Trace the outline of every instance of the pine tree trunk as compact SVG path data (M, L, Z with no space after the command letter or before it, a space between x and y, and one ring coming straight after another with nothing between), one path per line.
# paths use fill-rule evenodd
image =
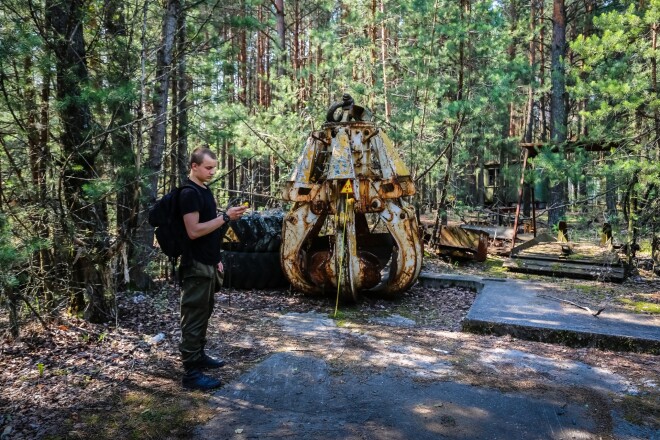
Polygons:
M523 141L530 144L533 140L534 112L535 105L534 100L534 86L536 71L535 65L536 63L536 43L534 37L529 40L528 57L530 69L530 74L528 90L528 96L526 108L526 117ZM522 212L524 216L529 217L531 212L531 190L529 181L523 184L523 189ZM529 25L530 35L535 36L536 20L536 0L531 0L530 5L530 21ZM525 173L525 170L521 170L521 173Z
M552 85L551 100L551 136L552 144L559 147L561 152L567 135L566 95L565 86L565 70L564 59L566 51L566 18L564 0L553 0L553 34L551 68L551 81ZM548 220L549 226L554 226L565 216L567 199L567 182L564 178L550 188L549 195L549 205Z
M656 161L660 160L660 113L657 108L657 106L654 106L654 111L653 116L655 134L654 138L655 154ZM658 94L657 71L657 58L653 55L651 58L651 87L654 94ZM652 53L656 53L657 49L657 45L658 23L653 23L651 27L652 49Z
M448 217L446 202L446 198L448 193L448 186L453 163L453 145L460 129L461 122L457 122L454 127L451 140L446 153L446 164L444 176L440 184L440 193L438 203L438 211L433 233L433 237L436 237L439 229L439 223L443 225L447 225ZM463 101L465 74L465 44L462 40L459 44L459 53L458 77L456 97L456 101ZM465 0L461 0L461 20L465 21L465 16L469 11L469 1ZM458 120L461 121L463 116L459 115Z
M292 76L294 80L298 85L298 94L297 107L298 109L302 108L303 96L303 92L302 81L304 81L304 77L299 76L301 59L301 51L302 47L299 40L300 28L300 13L298 0L293 0L293 32L291 41L292 49Z
M152 281L145 271L147 265L154 255L153 243L154 231L147 221L148 207L153 206L157 198L158 192L158 180L163 170L163 161L166 137L169 87L172 70L172 57L175 38L177 18L180 11L180 5L179 0L168 0L162 29L161 44L158 51L153 107L155 117L151 132L148 158L145 171L149 177L145 190L146 207L141 210L139 234L136 245L136 258L132 278L138 289L147 290L151 287Z
M546 61L545 50L546 45L545 42L545 25L542 21L539 32L539 54L540 58L539 67L540 89L545 89L545 65ZM540 97L540 101L541 131L540 136L541 140L545 142L548 138L548 134L549 130L547 120L547 106L546 93L543 93ZM539 0L539 17L544 17L544 0Z
M518 6L516 0L509 0L509 9L510 31L513 34L517 28L518 24ZM508 137L515 137L515 113L514 102L509 102L509 110L508 133L506 133ZM507 51L509 62L513 62L516 55L516 43L512 40L507 49ZM502 162L500 162L500 166L502 166Z
M524 142L529 143L533 142L534 110L534 91L536 55L536 46L534 38L530 38L528 59L530 68L530 74L528 90L528 94ZM535 0L532 0L530 6L530 35L535 35L536 19L536 15Z
M266 36L262 33L258 33L256 47L256 62L255 64L257 88L256 86L257 104L261 107L263 107L265 102L265 68L264 70L265 62L265 49L266 41L265 43ZM264 25L263 8L259 7L258 10L258 14L257 18L259 22Z
M178 129L177 138L176 163L176 167L178 178L178 184L182 183L187 179L189 167L188 160L188 131L189 127L188 114L188 102L189 80L187 74L186 49L186 14L180 13L177 18L177 30L178 34L177 43L177 69L178 99L176 102L176 114Z
M179 129L179 125L178 104L180 100L179 93L178 62L176 50L174 50L170 82L171 88L171 96L170 100L172 109L171 113L169 131L170 129L170 141L166 145L164 153L164 170L163 177L165 191L168 191L176 187L178 183L177 155L179 140L178 141ZM176 44L176 36L175 38L175 46Z
M248 61L247 48L247 31L244 29L239 29L239 57L238 62L239 66L238 85L237 83L238 94L238 98L241 103L249 108L248 101L248 89L247 66ZM246 15L246 6L244 1L241 7L241 13L244 18Z
M596 5L596 0L585 0L586 18L585 28L583 33L586 38L593 34L593 18ZM581 130L578 131L582 137L587 138L589 134L589 128L586 123L586 116L580 116ZM582 80L586 82L587 75L584 70L585 62L583 59L582 64L582 68L580 74ZM582 111L586 112L587 110L589 99L585 98L581 103Z
M390 103L388 97L388 89L387 66L388 66L387 59L387 29L385 25L385 6L384 4L385 0L380 0L380 9L382 22L381 23L381 60L382 68L383 90L383 94L385 113L385 120L389 125L391 113Z
M131 110L133 103L125 99L111 100L108 105L109 111L113 116L113 120L109 128L111 132L111 154L113 166L116 171L117 192L116 207L116 221L121 253L125 253L130 256L132 252L131 239L137 225L137 213L139 209L139 187L137 183L136 155L131 141L132 135L130 127L133 121ZM118 89L124 87L132 81L130 74L137 65L137 61L130 50L123 6L119 0L107 0L106 5L104 24L107 34L108 55L109 59L108 68L108 82L110 87ZM124 267L130 258L119 258L115 275L115 283L119 289L125 289L130 281L129 272L131 267Z
M36 189L31 196L32 202L43 207L46 201L46 165L50 161L46 153L47 143L43 141L40 125L40 114L37 102L36 85L34 81L32 57L31 55L24 59L24 75L26 82L24 99L27 116L26 133L27 131L28 151L32 186ZM45 280L41 290L43 295L43 303L46 310L50 311L52 307L52 293L49 282L52 257L51 250L41 249L34 254L35 265L39 278ZM36 227L35 232L39 238L45 241L49 239L50 233L48 226L48 213L46 209L31 211L29 215L31 223Z
M274 0L273 3L275 7L276 23L276 30L278 37L278 49L280 53L279 60L277 66L277 72L278 76L283 76L286 62L286 30L285 23L284 0Z
M80 313L91 322L103 322L109 318L109 309L105 293L114 291L109 274L109 243L106 206L102 200L85 199L83 186L94 181L100 173L95 166L96 157L99 151L89 138L92 130L92 117L89 105L83 94L83 88L89 80L83 34L84 2L75 0L65 4L48 0L46 4L46 23L53 36L52 45L56 61L56 97L59 102L58 111L62 127L60 140L64 155L67 159L62 174L64 200L67 208L65 220L67 243L57 244L70 249L68 262L71 270L71 284L72 292L70 307L73 313Z

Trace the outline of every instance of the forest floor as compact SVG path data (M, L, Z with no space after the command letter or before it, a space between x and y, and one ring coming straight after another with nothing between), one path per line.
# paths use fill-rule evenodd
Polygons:
M0 420L0 439L189 439L195 427L212 419L215 411L208 403L209 393L187 391L180 386L181 368L178 358L178 292L170 285L164 285L160 292L149 295L136 293L118 296L116 321L103 325L95 325L64 315L57 318L46 331L37 322L23 325L20 340L9 339L5 312L0 310ZM311 298L287 291L242 291L224 290L216 295L216 309L210 325L208 352L227 361L227 365L216 373L224 383L230 383L272 354L301 344L300 340L277 325L278 317L291 312L315 312L334 317L338 326L368 333L376 337L385 337L438 356L447 356L457 372L452 379L463 383L508 390L515 384L527 392L548 390L548 382L523 366L509 365L504 373L495 374L481 363L468 361L484 350L512 350L546 358L580 363L624 378L635 391L625 395L595 397L589 401L608 409L617 408L628 422L660 430L660 364L658 356L643 353L603 351L591 348L577 348L492 336L477 335L460 332L461 323L475 298L475 292L458 288L434 289L415 286L394 302L366 297L352 307L341 306L335 317L335 301L331 298ZM425 259L423 271L522 278L545 283L552 294L585 306L637 313L657 313L660 306L660 279L644 269L622 284L572 280L508 273L501 268L501 259L491 256L486 262L463 265L450 264L434 258ZM415 325L390 326L375 318L389 316L415 321ZM434 344L452 346L451 353L439 352ZM605 426L601 438L615 438Z

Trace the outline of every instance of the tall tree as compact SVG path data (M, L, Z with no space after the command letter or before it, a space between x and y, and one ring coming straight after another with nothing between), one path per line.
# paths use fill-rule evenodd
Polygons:
M151 130L148 158L145 169L147 176L147 184L143 189L145 194L143 198L146 207L152 206L157 199L159 178L162 174L166 135L167 130L169 89L172 72L172 60L174 48L178 16L181 10L180 0L168 0L165 8L162 26L161 40L157 55L156 68L155 88L153 98L154 121ZM152 281L145 271L147 264L153 256L153 229L146 220L148 210L143 208L139 221L139 235L136 252L136 258L134 262L132 278L137 287L142 289L149 288Z
M109 318L109 307L104 294L113 289L111 282L107 211L104 200L96 197L88 186L101 174L95 165L100 150L93 140L93 125L91 109L84 94L89 78L83 34L84 28L84 2L80 0L65 2L57 0L46 0L46 22L52 36L51 42L56 60L56 94L62 129L60 141L63 150L62 171L63 192L62 211L68 243L61 243L65 249L70 249L67 255L71 270L73 296L70 305L73 312L84 313L85 318L92 322L102 322Z
M186 30L186 13L182 11L177 18L177 39L176 74L178 97L176 101L176 109L175 118L177 118L177 126L178 130L176 140L176 167L179 185L187 178L188 170L188 131L189 127L188 108L188 96L190 85L190 81L187 71L187 48L189 43L187 39Z
M276 22L277 40L279 55L279 61L277 64L277 72L278 76L283 76L286 63L286 53L287 49L286 42L286 29L284 4L284 0L272 0L275 11Z
M553 14L552 18L553 26L551 53L551 82L552 86L551 95L551 139L553 147L559 150L556 154L561 155L564 148L567 137L566 86L565 58L566 54L566 13L564 0L553 0ZM567 200L567 182L564 175L556 175L556 180L551 186L549 193L549 208L548 221L550 225L556 225L565 215Z
M137 137L133 127L135 117L132 111L135 104L135 88L132 79L132 73L138 70L137 57L131 43L131 31L128 27L123 1L118 0L106 0L104 6L104 22L108 62L107 67L107 79L111 92L107 99L110 118L108 129L111 140L111 162L115 172L116 210L118 270L114 275L118 288L125 289L130 281L130 262L132 255L131 239L137 225L139 206L139 181L137 167L137 159L133 141Z

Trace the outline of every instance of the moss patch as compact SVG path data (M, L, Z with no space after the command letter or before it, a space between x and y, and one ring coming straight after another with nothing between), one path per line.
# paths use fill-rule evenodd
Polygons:
M660 304L653 303L649 302L624 298L619 300L623 304L634 311L635 313L639 313L660 314Z
M503 266L503 262L501 259L497 258L488 257L482 264L485 272L487 276L494 277L499 277L504 278L508 276L508 270Z
M601 290L602 290L602 286L591 285L583 284L578 284L573 286L576 290L582 293L588 294L597 293Z

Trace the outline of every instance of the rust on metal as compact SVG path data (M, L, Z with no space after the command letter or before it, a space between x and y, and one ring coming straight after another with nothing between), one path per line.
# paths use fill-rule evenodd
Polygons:
M489 236L487 232L475 230L466 229L456 226L444 226L440 228L437 239L438 254L442 256L460 259L472 260L482 262L487 259L488 251L488 244Z
M283 269L295 289L311 294L337 292L344 301L355 301L360 292L375 291L391 295L400 294L415 282L420 272L423 253L415 211L403 197L415 195L415 187L409 171L385 132L368 119L369 111L355 105L351 97L345 94L343 101L330 107L325 124L308 138L297 164L283 190L283 198L294 203L283 224L281 255Z

